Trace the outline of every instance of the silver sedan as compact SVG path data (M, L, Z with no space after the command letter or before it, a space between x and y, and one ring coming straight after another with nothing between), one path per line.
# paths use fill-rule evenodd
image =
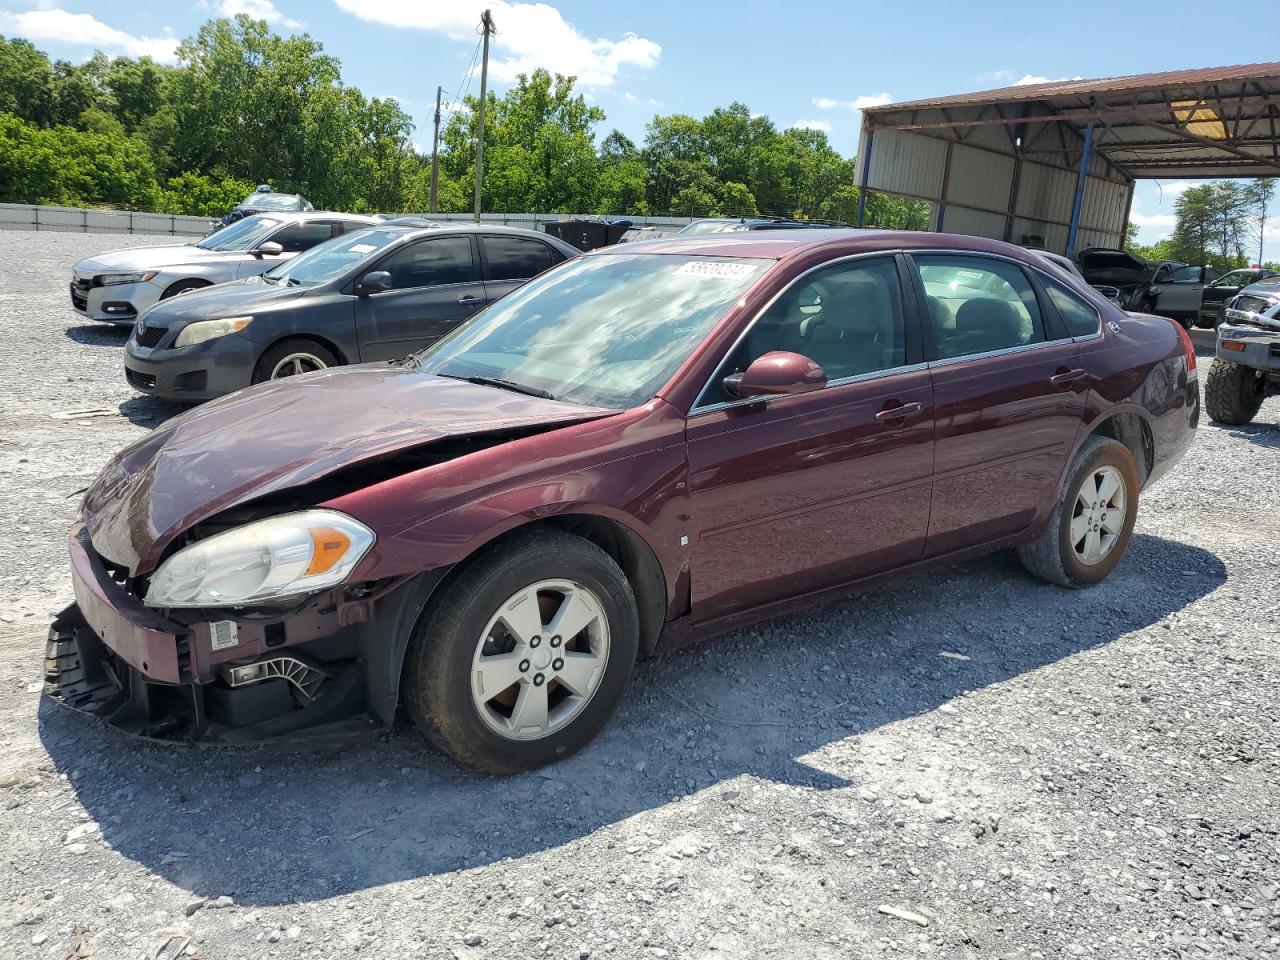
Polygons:
M130 325L146 307L182 292L264 273L284 260L342 233L361 229L379 222L374 218L351 214L311 212L262 214L248 217L193 243L123 249L88 258L75 265L70 286L71 303L77 312L89 319Z

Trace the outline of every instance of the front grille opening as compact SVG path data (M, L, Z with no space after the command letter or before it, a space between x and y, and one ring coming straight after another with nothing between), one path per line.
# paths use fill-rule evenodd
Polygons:
M152 348L158 345L164 338L167 332L167 328L163 327L145 327L135 333L135 341L139 347Z

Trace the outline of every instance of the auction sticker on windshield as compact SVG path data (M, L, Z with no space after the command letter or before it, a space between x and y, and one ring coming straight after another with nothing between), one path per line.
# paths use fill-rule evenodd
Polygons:
M759 271L759 264L748 263L717 261L691 261L684 264L674 272L674 276L695 276L709 279L738 280L746 278Z

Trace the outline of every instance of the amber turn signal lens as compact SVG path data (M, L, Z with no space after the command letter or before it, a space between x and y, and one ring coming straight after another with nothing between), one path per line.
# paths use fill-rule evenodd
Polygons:
M352 543L346 534L333 528L317 527L309 530L312 542L312 557L306 571L307 576L323 573L331 569L343 556Z
M1222 349L1235 352L1243 352L1245 349L1245 345L1243 342L1233 341L1225 341L1221 344Z

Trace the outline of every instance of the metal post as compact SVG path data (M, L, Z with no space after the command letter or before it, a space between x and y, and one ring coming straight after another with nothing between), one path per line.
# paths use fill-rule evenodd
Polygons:
M867 132L865 155L863 161L860 185L858 208L856 225L861 228L864 224L867 193L867 188L874 136L874 128L869 128Z
M936 222L934 226L934 232L943 232L948 191L953 141L947 141L944 160L944 168L939 200L936 215Z
M483 45L482 70L479 107L477 114L478 126L474 205L474 220L478 223L481 219L481 197L483 174L485 131L485 109L487 94L487 67L490 35L493 30L493 21L489 10L485 10L482 15Z
M1082 150L1077 185L1074 200L1066 254L1072 255L1076 252L1077 240L1088 173L1088 168L1091 158L1095 122L1091 119L1086 128Z
M437 211L438 158L439 133L440 129L442 88L438 85L434 121L434 131L429 194L429 212L434 215Z

